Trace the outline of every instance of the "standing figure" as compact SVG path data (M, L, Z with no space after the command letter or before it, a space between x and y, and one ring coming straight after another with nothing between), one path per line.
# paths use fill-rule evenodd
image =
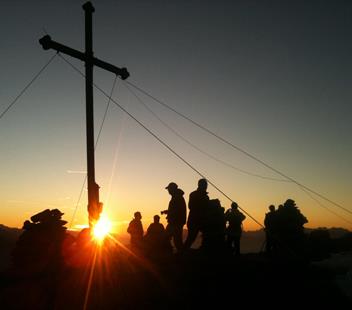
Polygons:
M279 239L282 252L293 251L299 254L303 253L305 245L306 240L306 236L304 230L304 226L308 221L307 219L301 212L294 200L288 198L281 208L279 207L277 211L276 223L277 227L277 235Z
M204 227L206 214L209 203L209 197L207 192L207 188L208 184L206 179L200 179L198 182L198 188L190 194L188 206L189 210L189 214L187 223L188 233L187 238L185 242L185 249L189 249L195 240L199 232L203 230Z
M136 249L140 249L142 245L144 232L141 220L142 216L140 212L138 211L134 213L134 218L129 224L127 231L131 236L130 242L132 247Z
M269 211L265 215L264 223L265 227L266 241L265 251L270 254L276 247L276 226L276 219L277 215L274 204L269 206Z
M208 205L205 220L205 224L202 230L203 239L202 242L202 249L207 250L214 253L214 254L219 255L219 251L221 251L224 249L225 241L225 232L226 226L224 213L225 209L222 207L219 199L210 199Z
M240 241L242 233L242 223L246 216L238 210L238 205L236 202L232 202L231 207L231 209L228 209L225 213L225 220L228 224L226 228L227 244L232 253L233 253L234 251L235 255L240 255Z
M180 189L179 189L177 183L171 182L166 188L171 196L171 199L167 210L162 211L162 214L167 214L167 220L168 224L166 230L168 236L170 240L173 239L174 244L177 250L177 252L181 252L183 248L183 240L182 236L183 232L183 227L186 222L186 205L184 197L183 198L184 192Z
M149 251L153 254L158 254L158 252L164 252L170 248L170 246L168 246L168 242L165 229L162 223L160 223L160 216L158 215L153 216L154 221L149 226L146 233L145 238L144 238Z

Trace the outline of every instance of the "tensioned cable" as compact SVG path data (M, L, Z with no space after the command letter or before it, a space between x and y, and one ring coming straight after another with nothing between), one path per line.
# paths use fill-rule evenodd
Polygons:
M96 150L98 143L103 127L107 114L111 101L112 97L115 87L117 80L117 75L115 75L115 78L111 89L110 94L108 97L108 101L103 118L98 135L97 136L95 145L94 149Z
M183 114L174 109L165 103L147 92L136 85L128 81L123 81L126 83L137 89L139 91L157 102L168 109L172 111L181 117L187 120L199 128L215 137L226 144L237 150L256 161L290 181L296 184L300 187L305 189L310 192L325 200L348 213L352 214L352 211L335 202L321 194L304 185L280 171L253 155L239 147L228 141L212 131Z
M69 225L69 229L71 229L73 224L74 219L76 215L77 210L82 196L87 179L87 175L86 175L83 182L79 195L78 199L75 206L74 212L71 218L71 220Z
M198 174L202 177L204 178L206 177L202 174L195 168L186 161L179 155L174 151L171 148L152 132L140 122L132 115L121 106L113 99L111 99L116 105L132 118L140 125L152 135L161 143L167 148L176 156L180 159L188 166ZM82 76L85 77L85 75L71 63L61 56L60 56L63 60ZM228 199L231 201L234 201L215 185L215 184L208 180L209 185L210 184ZM239 208L261 227L264 228L264 226L247 212L243 208L239 207ZM94 86L106 96L108 96L104 90L103 90L95 84L93 83Z
M195 149L206 156L222 164L235 170L245 174L263 179L268 180L280 182L291 182L290 180L274 178L260 175L258 174L252 173L243 169L239 168L212 155L197 146L180 134L180 133L170 126L164 121L137 95L128 85L124 84L124 85L135 97L152 115L156 118L166 127L182 140L193 148Z
M187 161L175 151L160 138L142 123L130 113L123 107L113 99L102 89L97 85L93 83L94 87L96 88L107 97L118 107L123 111L135 121L150 134L166 148L171 152L189 167L199 175L203 178L207 179L207 182L210 184L224 196L233 203L233 200L212 182L208 179L198 170ZM265 229L264 225L257 220L250 214L245 210L239 206L237 207L247 215L256 223L262 228ZM85 78L85 75L77 68L66 59L60 55L60 57L76 71L83 77ZM291 249L290 245L283 243L279 240L280 243L293 255L299 257L295 251Z
M156 139L165 147L189 167L193 170L200 176L203 178L205 178L208 182L210 184L224 196L232 202L235 201L232 199L217 186L211 181L203 174L186 160L180 155L175 151L167 144L153 132L141 122L125 109L118 103L113 99L111 99L113 103L117 106L122 110L134 120L150 134ZM240 209L246 214L254 221L263 228L265 227L251 215L241 207L237 207ZM95 84L93 85L106 96L107 96L106 92L100 88L100 87Z
M219 192L225 197L232 202L235 201L232 199L217 186L211 181L203 174L175 151L166 143L147 127L129 112L117 102L112 98L111 99L112 102L123 111L143 128L158 141L166 148L183 162L200 176L206 179L210 185L211 185ZM251 215L247 211L240 207L237 207L241 210L247 215L256 223L261 227L264 228L264 225L262 224ZM85 77L85 75L77 68L61 55L59 56L76 71L82 76ZM110 97L106 92L93 82L94 87L96 88L103 94L107 97Z
M181 135L175 130L154 113L154 111L146 105L143 101L128 85L124 84L124 85L136 98L144 107L158 119L161 123L172 131L176 135L188 144L207 156L217 161L242 172L247 174L256 176L261 178L268 179L268 177L263 176L254 174L233 166L209 154L196 146L188 140ZM350 224L352 224L352 222L338 214L322 204L309 192L303 188L299 186L298 187L320 206L325 209L332 214ZM274 179L274 180L281 181L290 182L289 180Z
M41 74L48 66L53 60L57 55L57 53L55 53L49 60L30 81L15 98L1 114L0 116L0 120L10 109L18 100L26 91Z
M97 136L94 148L95 152L96 151L101 133L104 125L109 107L111 102L111 98L113 94L117 80L117 76L116 74L113 84L112 89L111 89L107 105L105 109L105 111L100 127L99 132ZM77 202L75 206L74 212L71 219L69 227L71 230L73 223L74 219L76 215L77 210L82 196L87 179L87 175L86 175L83 182L79 195ZM65 59L60 55L59 53L60 58Z
M350 224L352 224L352 221L351 221L347 219L335 212L331 210L327 207L324 205L309 192L303 188L299 188L304 192L313 200L321 207L325 209L332 214L341 219Z

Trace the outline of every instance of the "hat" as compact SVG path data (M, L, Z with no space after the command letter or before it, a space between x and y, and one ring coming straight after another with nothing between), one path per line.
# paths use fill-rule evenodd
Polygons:
M174 190L178 188L178 185L176 183L172 182L170 183L169 183L167 187L164 188L167 189Z

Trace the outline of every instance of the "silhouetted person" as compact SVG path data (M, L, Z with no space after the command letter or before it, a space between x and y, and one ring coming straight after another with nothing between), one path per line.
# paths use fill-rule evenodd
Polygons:
M245 215L238 210L238 206L236 202L232 202L231 207L231 209L228 209L225 214L225 220L228 224L227 229L226 227L227 243L228 247L230 251L235 253L235 255L239 255L240 253L240 240L242 233L242 223L246 217Z
M185 249L190 248L197 236L200 231L204 228L205 220L205 214L208 207L209 201L208 193L207 192L207 188L208 184L206 179L200 179L198 182L198 188L190 194L189 199L188 207L189 209L189 213L187 223L188 233L187 238L184 245Z
M276 212L277 216L276 220L277 228L277 232L275 235L279 236L278 237L283 250L285 248L291 251L302 252L303 250L305 239L304 228L304 224L308 222L307 218L302 214L296 205L294 200L290 199L287 199L283 206L278 208Z
M140 212L138 211L134 213L134 218L129 224L127 231L130 235L131 236L130 241L132 247L137 249L139 248L140 249L142 245L144 232L141 220L142 216Z
M168 224L166 230L168 236L170 240L173 239L174 244L177 250L177 252L181 252L183 248L183 243L182 239L183 227L186 222L186 205L184 197L183 198L184 192L180 189L179 189L177 183L171 182L166 188L171 196L171 199L167 210L162 211L162 214L167 214L167 220Z
M164 252L167 250L172 249L168 246L168 242L165 228L164 228L163 224L160 223L160 216L158 215L153 216L154 222L150 224L147 230L145 237L145 241L148 248L152 253L153 254L159 254L156 252Z
M266 213L264 221L266 237L266 245L265 249L267 253L271 253L275 248L277 240L276 241L275 236L277 228L277 214L274 205L270 205L269 208L269 212Z
M153 218L153 223L149 225L148 230L147 228L146 238L147 236L153 238L155 237L153 236L157 237L164 233L165 231L165 229L162 223L160 223L160 217L159 215L155 215Z
M224 248L225 235L225 231L226 225L224 211L226 210L222 207L219 199L210 199L208 205L205 215L205 222L204 226L202 230L203 236L202 248L208 250L215 250L217 254L218 252Z

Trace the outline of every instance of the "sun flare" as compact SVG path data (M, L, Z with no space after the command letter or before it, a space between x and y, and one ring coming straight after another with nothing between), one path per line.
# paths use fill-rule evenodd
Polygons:
M111 221L108 218L105 214L101 214L100 218L96 224L94 225L93 232L93 237L98 241L102 241L109 233L111 231L112 225Z

